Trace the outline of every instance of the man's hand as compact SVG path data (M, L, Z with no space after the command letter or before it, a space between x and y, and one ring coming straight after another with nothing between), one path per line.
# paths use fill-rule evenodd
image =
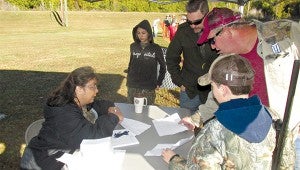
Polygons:
M184 118L180 120L179 124L182 124L186 126L189 130L193 131L195 129L195 125L192 120L191 117L184 117Z

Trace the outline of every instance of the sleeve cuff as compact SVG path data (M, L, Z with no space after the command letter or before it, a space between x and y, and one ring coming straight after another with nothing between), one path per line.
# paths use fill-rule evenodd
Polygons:
M169 161L170 162L176 157L180 157L178 156L180 155L176 154L172 156Z
M201 119L201 115L199 111L196 111L191 117L191 119L195 126L199 127L200 125Z

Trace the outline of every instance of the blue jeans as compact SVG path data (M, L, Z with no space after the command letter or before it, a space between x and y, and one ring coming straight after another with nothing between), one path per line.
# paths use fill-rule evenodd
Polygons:
M299 134L295 142L296 156L295 166L295 170L300 170L300 136Z
M198 108L201 103L199 96L200 95L197 95L192 99L189 98L186 92L187 91L180 91L180 97L179 102L180 100L180 106L181 108L185 108L189 109L193 112L197 110L198 110Z

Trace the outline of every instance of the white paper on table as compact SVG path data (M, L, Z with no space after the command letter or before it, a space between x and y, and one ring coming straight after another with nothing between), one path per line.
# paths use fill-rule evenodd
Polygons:
M165 118L152 120L152 121L159 136L163 136L175 134L184 131L189 129L185 126L181 124L179 124L179 122L181 119L178 114L179 113L175 113Z
M131 132L136 135L139 135L151 127L152 126L145 123L138 121L132 119L124 118L122 122L121 123L121 124L124 128L129 130Z
M157 144L152 150L148 151L143 155L146 156L161 156L161 154L163 150L164 149L169 148L173 148L171 147L175 144Z
M102 162L103 160L101 160L98 158L92 159L88 159L82 156L80 152L72 154L70 154L66 153L59 158L57 158L57 160L64 163L68 166L68 170L78 170L87 169L92 170L107 169L122 170L122 164L123 164L126 151L124 150L116 150L115 149L114 154L111 158L111 161L107 162ZM101 161L101 162L100 164L99 161Z
M91 170L106 169L112 169L121 170L125 155L126 150L114 150L111 148L105 148L104 152L102 149L99 153L99 146L103 149L103 147L111 146L112 145L107 143L111 143L111 140L107 140L107 138L102 138L105 140L98 140L100 139L92 140L86 140L81 143L80 147L82 147L85 149L77 151L72 154L70 154L66 153L59 158L56 159L59 161L65 163L68 167L69 170L78 170L87 169ZM98 162L101 161L101 163ZM102 146L99 145L104 145Z
M152 150L148 151L143 155L146 156L161 156L161 154L163 150L164 149L168 148L172 150L173 150L182 145L190 141L191 139L192 141L193 136L190 136L192 137L182 139L177 142L178 143L172 144L157 144Z
M86 139L82 140L81 144L80 145L80 152L81 152L83 156L88 157L96 157L109 156L113 155L113 151L111 143L111 137L105 137L107 138L93 139ZM105 153L106 154L101 154L101 153Z
M78 155L74 153L74 154L65 153L60 157L56 159L56 160L66 164L69 166L71 164L76 163L78 158L77 156Z
M185 138L180 140L171 147L170 149L173 150L182 145L188 142L193 139L194 136L193 135L188 138Z
M167 116L169 116L169 114L163 110L164 109L158 107L158 106L149 105L148 108L148 116L152 119L158 119L163 118Z
M125 131L128 129L123 129L121 130L115 130L113 131L112 140L112 147L115 148L127 146L139 144L139 142L135 136L136 135L132 133L132 132L128 130L129 131L128 135L123 135L117 138L114 137L115 134L121 132Z

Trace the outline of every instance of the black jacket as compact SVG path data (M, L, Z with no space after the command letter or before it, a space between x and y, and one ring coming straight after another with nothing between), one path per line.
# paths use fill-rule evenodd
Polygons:
M166 70L166 66L161 47L153 42L153 38L151 26L147 20L144 20L134 27L132 33L134 41L130 46L130 61L128 67L127 86L132 88L147 89L151 90L155 89L157 85L161 85L165 75ZM150 43L143 49L137 36L136 33L138 27L145 29L149 34ZM158 63L160 65L159 74L157 67Z
M60 169L64 164L55 160L59 157L64 154L63 150L71 153L80 148L80 144L83 139L94 139L107 137L111 136L113 131L119 120L117 116L111 113L108 113L108 108L115 105L114 103L107 101L100 101L96 100L91 106L98 114L98 118L94 124L90 123L83 115L82 111L77 105L73 104L67 104L61 107L51 107L46 105L44 109L44 116L45 120L40 131L38 135L31 140L28 147L31 150L37 164L41 169ZM55 154L49 154L49 152L52 152L55 151Z
M170 72L173 83L180 87L182 85L186 86L186 91L189 97L190 98L194 98L198 93L203 104L205 102L209 91L210 91L210 86L199 86L197 82L198 78L203 75L207 73L209 69L211 64L218 55L215 50L212 50L209 44L197 45L197 42L199 35L195 33L188 23L180 24L178 28L174 38L169 45L166 56L166 62L169 73ZM183 56L183 64L182 69L180 65L181 60L181 53Z

